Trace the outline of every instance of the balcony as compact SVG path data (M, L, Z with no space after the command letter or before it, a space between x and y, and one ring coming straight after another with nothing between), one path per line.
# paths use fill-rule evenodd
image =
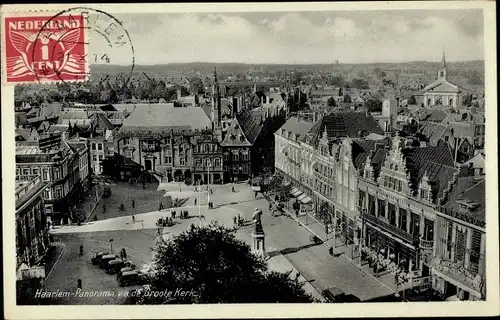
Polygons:
M366 213L361 213L361 217L374 225L380 227L386 231L397 236L398 237L412 244L414 243L415 239L414 235L409 234L398 228L386 222L379 219L373 215Z
M433 250L434 242L433 240L425 240L422 238L420 238L420 248L424 250Z

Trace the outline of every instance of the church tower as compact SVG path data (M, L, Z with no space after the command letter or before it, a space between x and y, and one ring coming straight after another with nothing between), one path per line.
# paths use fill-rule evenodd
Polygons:
M214 80L212 86L212 102L211 111L212 125L212 129L220 129L221 123L221 103L220 90L217 77L216 67L214 67Z
M445 53L443 49L443 54L442 58L441 65L438 71L438 79L446 79L446 62Z

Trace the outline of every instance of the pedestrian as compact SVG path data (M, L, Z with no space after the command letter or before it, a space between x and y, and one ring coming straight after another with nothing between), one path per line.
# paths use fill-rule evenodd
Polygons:
M234 194L235 190L234 186L232 186L232 187L232 191Z
M296 274L296 279L299 280L299 279L301 275L301 274L298 270Z
M145 183L143 181L142 186L144 190L145 188Z
M132 208L135 208L135 200L132 200Z
M195 197L194 202L195 207L197 204L197 199Z
M210 194L213 194L213 189L210 189Z
M136 216L132 215L132 220L134 224L135 222L135 217Z
M257 198L258 192L255 192L255 200Z
M234 215L233 220L234 226L237 226L237 217L235 216Z
M82 279L78 279L77 283L77 287L78 289L82 289Z
M158 211L161 211L162 207L161 209L161 204L160 202Z
M122 251L123 251L123 255L124 259L127 259L127 254L125 248L123 248Z

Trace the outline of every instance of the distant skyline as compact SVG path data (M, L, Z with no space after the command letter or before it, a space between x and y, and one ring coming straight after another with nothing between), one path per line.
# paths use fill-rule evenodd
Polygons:
M337 60L344 64L377 63L393 63L419 61L439 62L444 49L448 62L484 60L484 45L483 12L479 9L462 10L417 10L282 12L226 13L150 14L115 14L130 35L135 51L135 65L145 65L199 62L265 64L332 64ZM130 64L130 54L113 54L111 64ZM102 52L101 44L90 43L90 52Z

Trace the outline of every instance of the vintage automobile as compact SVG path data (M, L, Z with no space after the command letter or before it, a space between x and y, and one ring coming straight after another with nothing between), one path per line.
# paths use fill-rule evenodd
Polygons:
M101 269L106 269L107 266L109 261L114 260L119 258L119 256L115 254L109 254L107 255L103 255L100 260L99 263L99 265Z
M102 257L109 254L109 252L97 252L94 257L91 258L91 263L94 265L99 265Z
M117 274L117 280L119 281L121 277L124 272L132 271L135 270L131 267L124 267L118 271Z
M110 274L114 274L121 270L122 268L126 267L130 267L134 264L130 261L128 261L121 259L117 259L109 261L106 267L106 273Z
M134 270L130 271L124 271L118 281L120 286L137 285L143 284L144 282L144 277L137 271Z

